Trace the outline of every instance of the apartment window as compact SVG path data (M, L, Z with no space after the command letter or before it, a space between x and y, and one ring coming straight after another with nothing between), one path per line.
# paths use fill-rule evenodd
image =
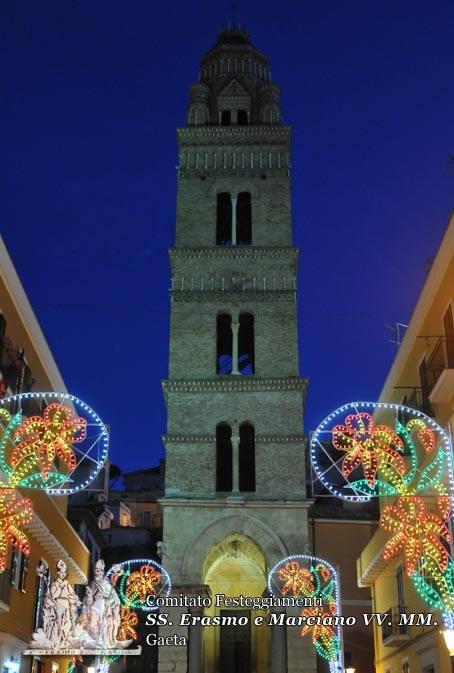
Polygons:
M226 423L219 423L216 428L216 492L231 492L233 487L232 456L231 427Z
M42 558L39 565L38 579L36 588L35 605L34 623L33 627L35 631L42 623L43 605L44 597L50 578L50 571L48 565Z
M424 356L420 363L419 368L419 375L421 386L421 393L422 411L427 411L430 407L430 403L429 396L430 390L426 359Z
M453 307L449 306L443 317L444 332L446 339L446 352L447 368L454 369L454 318L452 308Z
M28 557L19 550L15 549L12 555L10 578L11 585L24 594L26 589L29 566L29 562Z
M45 663L38 657L32 657L31 662L31 667L30 669L31 673L45 673Z
M240 438L239 447L239 491L255 492L255 430L252 424L245 422L240 425L239 434Z

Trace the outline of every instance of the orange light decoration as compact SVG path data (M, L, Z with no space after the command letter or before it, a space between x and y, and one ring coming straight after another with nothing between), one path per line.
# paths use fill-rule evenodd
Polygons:
M122 582L122 588L124 591L125 601L127 605L135 607L141 604L145 603L148 595L156 596L156 588L161 579L161 574L152 567L148 565L142 565L138 571L134 571L129 575L125 575L125 587Z
M70 406L59 403L52 403L47 406L42 417L34 416L23 420L13 435L13 440L16 445L11 456L11 465L15 469L10 479L13 484L20 482L26 472L35 465L39 465L42 477L44 481L48 478L54 459L58 458L65 464L69 472L75 469L77 461L72 445L83 441L86 437L86 429L87 423L84 418L77 417Z
M385 560L392 558L403 552L406 571L409 576L413 575L417 570L418 564L421 558L429 560L436 564L441 572L446 571L449 559L448 553L441 540L449 544L452 540L451 534L443 519L431 512L426 512L424 500L420 497L400 497L395 505L388 505L384 507L380 522L381 526L387 531L393 534L386 544L383 555Z
M312 642L319 653L331 662L337 659L339 651L339 644L336 637L336 631L334 627L329 624L329 621L337 615L336 603L329 603L322 606L315 606L307 607L302 610L301 615L306 618L312 617L317 620L313 626L305 625L301 632L301 636L312 635ZM327 618L328 624L319 623L325 618Z
M21 527L30 523L33 517L33 509L31 500L27 498L17 496L15 491L8 488L0 488L0 572L5 571L7 560L7 552L8 542L21 551L28 556L30 552L29 540Z
M376 425L372 416L368 413L361 412L356 414L348 415L345 420L345 425L335 425L332 430L332 443L335 448L347 453L342 462L342 473L346 478L358 467L362 465L366 479L370 487L374 487L377 473L381 464L392 465L402 475L405 471L405 464L402 456L398 451L403 451L403 442L393 429L385 425Z
M137 633L134 627L138 624L138 617L137 613L126 606L121 606L120 610L121 618L121 624L116 637L120 640L128 640L130 639L137 640Z
M278 578L282 581L281 592L284 596L290 594L294 596L300 595L307 596L312 596L315 590L312 572L301 566L299 562L295 561L290 561L283 567L278 570Z

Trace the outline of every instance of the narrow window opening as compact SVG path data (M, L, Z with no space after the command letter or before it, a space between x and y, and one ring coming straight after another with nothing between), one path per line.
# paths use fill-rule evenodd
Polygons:
M237 124L243 126L249 125L248 124L248 115L246 110L238 110L237 115Z
M231 373L232 369L232 333L231 324L232 320L230 315L222 313L217 316L217 373L226 375Z
M254 315L247 313L241 313L239 319L238 353L239 369L241 374L254 374L255 372L254 334Z
M239 434L240 438L239 447L239 490L242 491L254 492L256 487L255 484L255 430L252 424L245 422L240 425Z
M231 492L233 487L232 458L231 427L225 423L219 423L216 428L216 492Z
M229 110L225 110L221 111L221 125L226 126L230 126L231 124L231 111Z
M447 368L454 368L454 318L453 313L451 305L446 312L443 317L443 321L444 331L446 339L446 362Z
M237 206L237 241L239 245L250 245L252 242L252 229L251 206L251 194L248 192L242 192L238 195Z
M217 195L217 217L216 240L216 245L231 245L232 227L232 208L231 197L229 193L221 193Z

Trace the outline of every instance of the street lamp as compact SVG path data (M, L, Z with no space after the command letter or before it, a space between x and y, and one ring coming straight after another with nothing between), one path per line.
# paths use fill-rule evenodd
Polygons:
M352 666L351 656L351 652L346 652L344 655L344 672L347 673L355 673L356 669Z
M451 665L451 669L452 673L454 673L454 628L449 628L442 631L446 646L448 650L450 657Z

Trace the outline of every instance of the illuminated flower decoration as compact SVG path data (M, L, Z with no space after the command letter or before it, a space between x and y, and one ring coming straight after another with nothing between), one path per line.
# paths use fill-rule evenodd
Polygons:
M315 590L315 586L313 580L313 575L308 569L301 567L298 561L291 561L278 570L278 579L283 582L281 589L282 596L288 595L297 596L301 595L306 596L311 596Z
M434 450L436 442L435 438L435 434L433 430L427 427L425 423L420 419L411 419L406 426L406 431L411 432L417 430L416 434L424 449L427 454L432 452Z
M451 498L448 496L438 496L436 502L437 502L437 506L442 516L443 520L448 521L451 510Z
M121 606L120 610L121 618L121 623L118 631L117 638L120 640L127 640L131 639L136 640L138 636L136 631L134 627L138 624L138 617L137 613L126 606Z
M316 622L314 626L305 625L301 632L301 636L311 635L313 643L320 655L329 660L336 660L339 652L339 644L335 629L332 625L319 624ZM312 617L321 622L325 618L331 619L337 614L336 603L328 603L325 605L308 607L303 609L301 615L306 618Z
M127 578L126 583L125 595L127 600L130 605L137 606L137 602L144 603L149 595L156 596L156 588L159 584L161 579L161 574L152 567L148 565L142 565L140 570L132 572Z
M4 572L7 561L7 549L8 543L12 544L24 554L28 556L30 552L30 547L28 538L21 527L31 522L33 515L32 503L30 499L16 496L15 491L10 489L0 488L0 572Z
M443 519L431 512L426 512L424 500L420 497L400 497L396 505L388 505L384 507L380 523L385 530L393 534L386 544L383 553L385 561L403 552L406 570L409 576L415 574L420 559L429 559L437 565L443 573L447 568L449 556L442 540L449 544L452 537Z
M332 442L336 449L347 452L342 463L342 473L346 478L361 464L369 486L374 487L377 473L381 463L386 463L394 466L399 473L403 474L406 469L402 455L397 451L403 449L403 442L393 429L385 425L375 425L374 418L369 414L364 412L346 416L345 425L335 425L332 430Z
M47 406L42 417L36 416L25 419L13 434L13 440L16 445L11 456L11 465L16 469L21 466L21 474L30 465L38 464L44 481L49 477L54 460L57 458L71 471L75 469L77 461L72 445L76 443L83 442L86 437L86 419L76 416L71 406L58 403L52 403ZM12 481L20 482L20 476L13 474Z

